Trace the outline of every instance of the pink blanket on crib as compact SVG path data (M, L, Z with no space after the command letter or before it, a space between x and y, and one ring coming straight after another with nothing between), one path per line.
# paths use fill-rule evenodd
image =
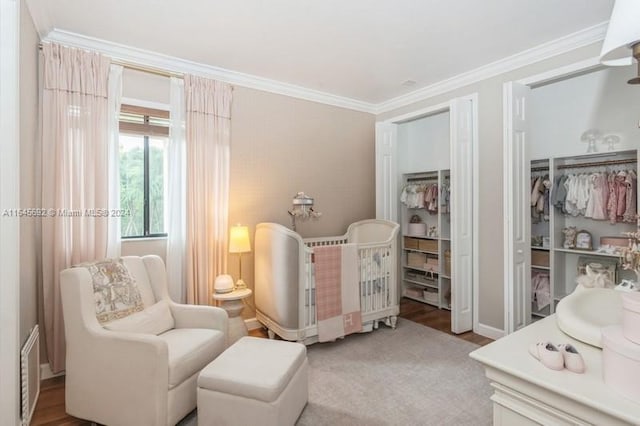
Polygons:
M361 317L358 272L358 253L356 244L342 244L344 245L314 247L315 268L316 304L318 327L318 338L320 342L332 341L336 339L352 333L362 331L362 322Z

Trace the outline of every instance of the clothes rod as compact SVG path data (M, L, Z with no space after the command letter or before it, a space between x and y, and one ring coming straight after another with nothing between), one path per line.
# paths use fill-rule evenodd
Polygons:
M596 167L607 166L612 165L629 164L633 164L638 161L635 159L626 159L622 160L612 160L596 162L592 162L577 164L558 165L558 169L571 169L575 168Z
M549 171L549 168L547 167L535 167L530 169L531 172L548 171Z
M183 78L184 74L182 73L164 70L162 69L135 64L128 62L110 58L112 64L116 64L128 69L134 70L165 77L170 77ZM43 43L39 43L38 47L41 51L43 47Z
M407 178L407 182L412 182L427 181L436 180L438 179L437 176L432 176L434 177L419 177Z

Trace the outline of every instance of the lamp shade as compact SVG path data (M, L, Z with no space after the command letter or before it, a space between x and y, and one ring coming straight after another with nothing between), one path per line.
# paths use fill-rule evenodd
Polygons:
M251 250L248 227L244 226L237 225L230 228L229 250L230 253L243 253L250 252Z
M633 63L632 46L640 41L640 1L636 0L616 0L613 8L606 35L604 40L600 57L601 63L610 66L619 66L630 65Z

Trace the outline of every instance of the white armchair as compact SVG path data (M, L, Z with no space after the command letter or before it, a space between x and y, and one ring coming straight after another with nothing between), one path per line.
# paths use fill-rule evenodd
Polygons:
M164 263L158 256L129 256L122 258L123 263L136 283L144 309L125 318L101 324L96 317L96 302L92 275L86 267L69 268L61 272L61 291L66 337L66 410L70 415L108 425L174 425L196 407L198 373L227 348L227 314L223 309L214 307L176 304L169 298Z

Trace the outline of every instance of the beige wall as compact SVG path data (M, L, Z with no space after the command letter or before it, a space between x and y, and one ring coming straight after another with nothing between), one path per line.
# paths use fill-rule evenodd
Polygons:
M316 236L343 235L351 222L375 217L374 122L373 115L240 87L235 87L234 92L231 133L230 224L240 223L250 227L252 247L255 224L262 222L275 222L287 226L291 225L289 213L293 197L300 190L315 198L315 209L323 214L318 220L299 223L297 230L303 237ZM242 278L253 288L253 252L243 256ZM238 255L229 255L229 272L235 279L238 275ZM254 315L248 308L243 315L250 317Z
M20 204L20 208L30 208L39 206L40 199L37 179L38 135L38 48L39 39L25 1L21 1L20 44ZM24 217L20 219L20 335L22 344L26 340L32 327L38 322L38 269L37 245L39 241L35 219Z
M439 104L459 96L477 92L479 96L478 106L479 110L479 222L479 320L481 324L503 330L504 305L503 290L503 216L502 169L503 119L503 83L520 79L599 55L600 44L589 46L464 87L393 111L378 115L376 120L380 121L419 109Z

